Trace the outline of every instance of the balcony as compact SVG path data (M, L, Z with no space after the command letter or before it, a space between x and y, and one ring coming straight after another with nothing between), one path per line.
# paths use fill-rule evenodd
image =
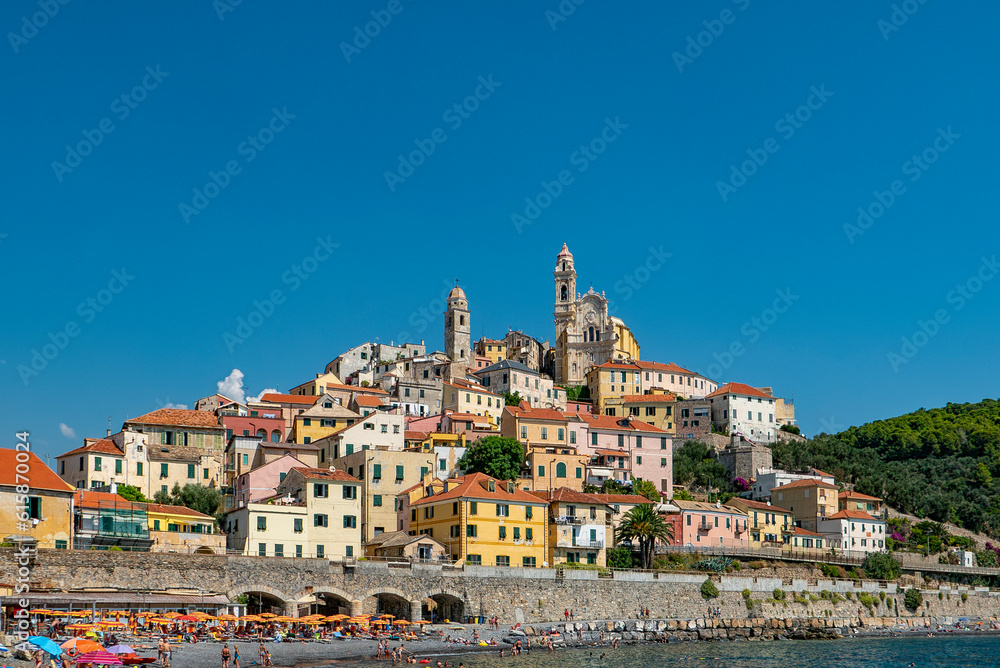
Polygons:
M583 517L572 515L562 515L554 517L554 522L559 525L572 524L583 524Z
M604 540L598 540L592 541L576 537L573 542L573 546L578 547L592 549L604 549Z
M713 528L712 524L703 521L697 525L698 532L709 532Z

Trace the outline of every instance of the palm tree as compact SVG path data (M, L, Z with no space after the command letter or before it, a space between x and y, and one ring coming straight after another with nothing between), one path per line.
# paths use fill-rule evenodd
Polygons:
M647 569L651 566L655 544L657 540L668 543L674 539L673 525L666 522L656 511L652 504L643 504L635 507L625 514L616 532L616 540L621 541L630 541L634 539L638 540L642 568Z

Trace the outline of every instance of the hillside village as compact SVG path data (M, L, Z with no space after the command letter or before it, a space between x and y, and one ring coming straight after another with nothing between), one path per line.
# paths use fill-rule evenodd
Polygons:
M57 456L54 472L32 454L31 526L1 527L5 534L26 535L41 548L111 549L320 558L345 561L361 558L408 558L490 566L535 567L572 563L606 566L621 519L634 507L650 503L673 528L672 548L725 548L809 554L880 552L888 546L881 499L840 489L831 475L815 469L793 472L773 468L769 446L780 439L798 440L793 402L774 395L772 388L710 379L674 363L642 360L638 339L622 319L610 315L604 292L578 292L574 257L564 243L554 266L554 344L513 329L500 338L471 339L472 301L457 284L447 297L442 350L429 350L425 342L360 343L333 358L314 376L287 390L239 402L217 393L197 400L193 409L163 408L124 421L121 428ZM711 502L674 486L674 450L689 439L706 442L732 479L746 484L744 493L725 502ZM523 465L515 480L502 480L460 469L461 457L478 441L490 436L515 439L523 449ZM170 495L190 484L219 490L223 501L216 517L170 502ZM14 451L2 450L0 494L14 494ZM153 502L130 501L115 493L119 485L132 487Z

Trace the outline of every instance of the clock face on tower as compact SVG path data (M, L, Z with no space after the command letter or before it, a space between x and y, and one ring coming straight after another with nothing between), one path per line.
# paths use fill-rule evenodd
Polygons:
M586 315L585 318L588 324L593 324L593 323L595 319L595 314L593 311L589 311Z

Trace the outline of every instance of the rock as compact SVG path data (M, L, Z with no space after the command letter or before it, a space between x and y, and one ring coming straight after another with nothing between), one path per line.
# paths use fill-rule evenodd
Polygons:
M512 630L509 635L514 636L522 637L526 636L526 632L521 630Z

